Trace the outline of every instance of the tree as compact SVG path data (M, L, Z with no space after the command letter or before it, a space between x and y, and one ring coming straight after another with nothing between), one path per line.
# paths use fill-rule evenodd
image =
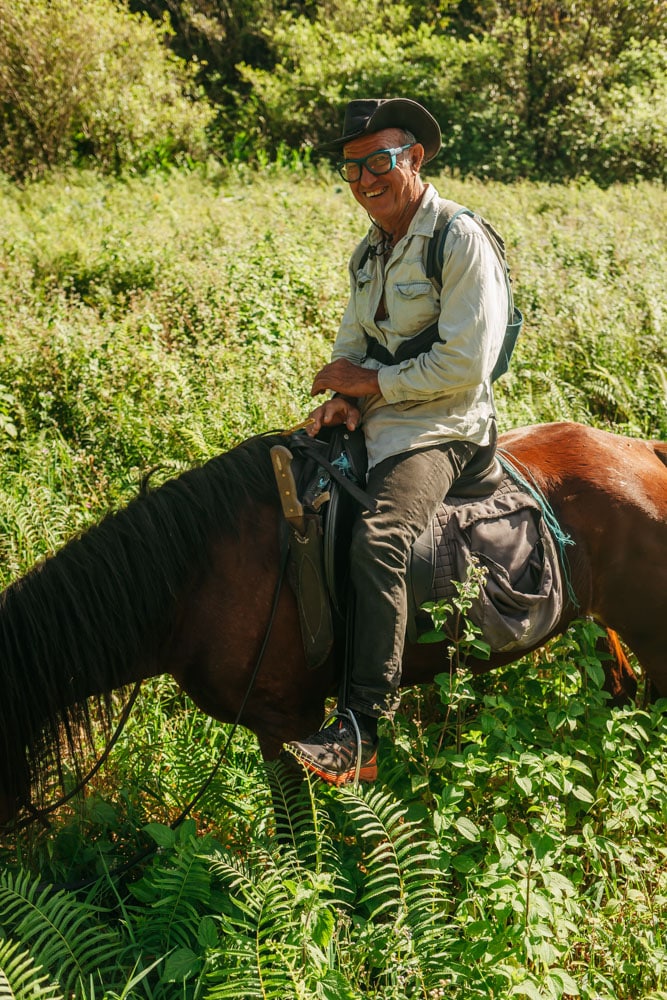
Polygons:
M89 159L106 170L141 169L155 163L205 151L204 129L213 114L205 102L194 103L193 73L162 43L169 26L158 26L142 15L134 15L114 0L83 0L73 5L66 0L0 0L0 169L17 178L32 176L58 164Z

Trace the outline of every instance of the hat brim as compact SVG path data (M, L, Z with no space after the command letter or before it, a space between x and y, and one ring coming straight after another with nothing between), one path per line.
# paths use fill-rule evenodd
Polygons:
M371 114L363 127L347 133L340 137L317 146L318 151L329 152L341 152L344 146L355 139L389 128L397 128L410 131L424 148L424 163L432 160L440 150L442 141L440 128L434 117L422 106L416 102L408 99L388 99L378 106L376 110Z

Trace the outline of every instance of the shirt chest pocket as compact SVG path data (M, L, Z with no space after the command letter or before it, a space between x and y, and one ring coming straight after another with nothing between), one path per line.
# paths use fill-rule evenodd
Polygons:
M430 325L439 317L440 309L439 297L430 281L422 279L416 279L411 281L394 283L386 288L388 311L392 321L392 326L399 335L412 335Z

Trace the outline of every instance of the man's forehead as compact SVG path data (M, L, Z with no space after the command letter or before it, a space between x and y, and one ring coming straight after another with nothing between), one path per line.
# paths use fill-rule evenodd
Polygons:
M388 128L365 135L351 141L345 145L343 150L345 157L353 157L366 155L374 151L394 147L402 144L403 136L403 131L398 128Z

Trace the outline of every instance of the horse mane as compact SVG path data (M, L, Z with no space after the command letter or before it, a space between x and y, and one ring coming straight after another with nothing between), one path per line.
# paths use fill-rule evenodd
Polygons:
M212 536L234 535L240 512L251 502L277 503L277 495L268 452L277 437L259 435L142 495L68 542L62 549L39 563L0 594L0 657L3 695L0 699L0 789L13 798L24 793L26 784L43 787L43 778L56 766L62 782L62 763L65 753L78 775L81 750L92 743L93 722L109 731L111 719L111 692L140 674L138 668L156 655L166 636L176 600L209 564Z

